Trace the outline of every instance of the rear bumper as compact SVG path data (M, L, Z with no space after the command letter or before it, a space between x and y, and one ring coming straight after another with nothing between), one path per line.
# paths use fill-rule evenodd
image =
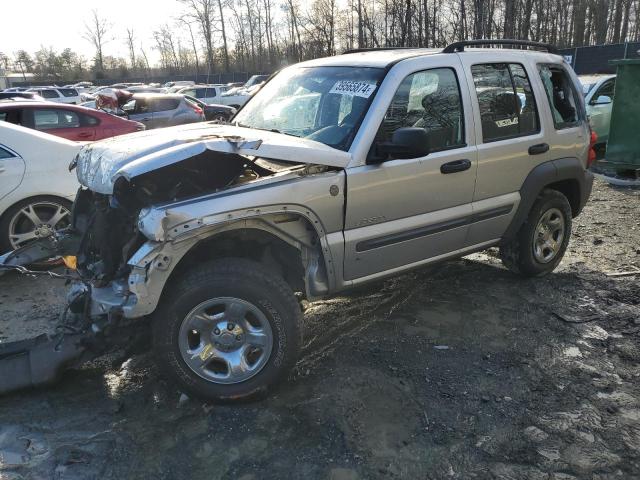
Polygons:
M586 204L591 194L593 186L594 179L594 175L591 171L585 170L584 177L584 182L581 189L581 193L580 204L576 214L576 216L580 213Z

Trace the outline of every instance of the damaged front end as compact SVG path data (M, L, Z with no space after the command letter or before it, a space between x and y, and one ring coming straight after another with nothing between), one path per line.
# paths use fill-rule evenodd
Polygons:
M73 205L72 226L49 237L0 257L0 271L17 268L54 257L74 256L67 306L57 335L0 345L0 394L22 388L51 382L62 369L102 354L114 347L119 348L136 343L145 324L138 320L154 311L167 281L176 266L192 247L215 231L222 231L231 224L257 227L281 235L288 244L299 247L308 266L308 287L313 292L326 290L324 267L320 261L322 246L312 242L309 224L295 221L296 206L279 204L288 191L299 189L311 198L320 198L320 192L296 181L311 172L329 175L321 191L336 204L342 200L326 194L335 176L349 161L349 155L316 142L260 131L260 138L244 137L242 128L208 125L165 130L164 135L150 132L89 144L83 148L73 163L81 185ZM279 184L279 195L266 196L264 186ZM227 195L232 190L245 193L243 203ZM263 207L256 208L251 204L259 190ZM318 218L312 217L308 223L323 228ZM266 222L260 217L270 211L273 221Z

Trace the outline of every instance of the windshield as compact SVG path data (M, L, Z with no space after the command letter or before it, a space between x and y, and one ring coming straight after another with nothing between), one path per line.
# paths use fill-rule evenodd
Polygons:
M585 98L595 85L597 83L589 83L587 84L583 83L582 86L583 92L583 96L584 94Z
M274 131L317 141L338 149L347 150L355 134L356 128L365 114L372 97L384 74L384 70L375 68L335 67L295 67L284 70L262 88L235 117L234 123L241 126Z

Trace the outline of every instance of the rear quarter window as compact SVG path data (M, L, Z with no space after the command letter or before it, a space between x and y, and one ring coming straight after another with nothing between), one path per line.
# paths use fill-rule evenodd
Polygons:
M87 114L80 114L80 120L82 125L85 126L94 126L100 124L100 120L99 119Z
M58 89L58 90L63 96L67 97L71 97L78 96L78 92L74 89L66 89L62 88L64 89Z
M11 158L15 156L14 154L2 147L0 147L0 159L2 159Z
M581 99L571 78L564 68L559 65L539 65L538 68L541 79L554 122L554 126L557 130L574 127L587 117L582 105Z
M59 95L55 90L45 89L46 90L42 90L39 92L42 97L47 98L59 98Z

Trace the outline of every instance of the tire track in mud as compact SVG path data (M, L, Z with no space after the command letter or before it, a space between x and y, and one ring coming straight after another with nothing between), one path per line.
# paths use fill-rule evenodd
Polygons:
M301 360L296 364L295 373L300 374L306 370L310 370L326 357L340 344L344 343L345 339L359 334L368 328L382 321L387 320L398 310L410 301L418 292L426 287L425 281L432 282L438 281L441 277L446 264L442 264L422 272L409 274L383 282L382 292L368 295L340 297L313 303L304 313L305 337L314 334L310 340L306 340L303 347ZM336 322L324 331L322 323L330 317L332 312L324 311L341 307L342 305L348 310L339 312L339 317L346 320ZM316 323L311 322L308 315L317 316ZM356 315L353 310L360 310ZM339 335L332 335L337 331ZM353 305L354 300L358 305ZM370 288L376 289L376 285Z

